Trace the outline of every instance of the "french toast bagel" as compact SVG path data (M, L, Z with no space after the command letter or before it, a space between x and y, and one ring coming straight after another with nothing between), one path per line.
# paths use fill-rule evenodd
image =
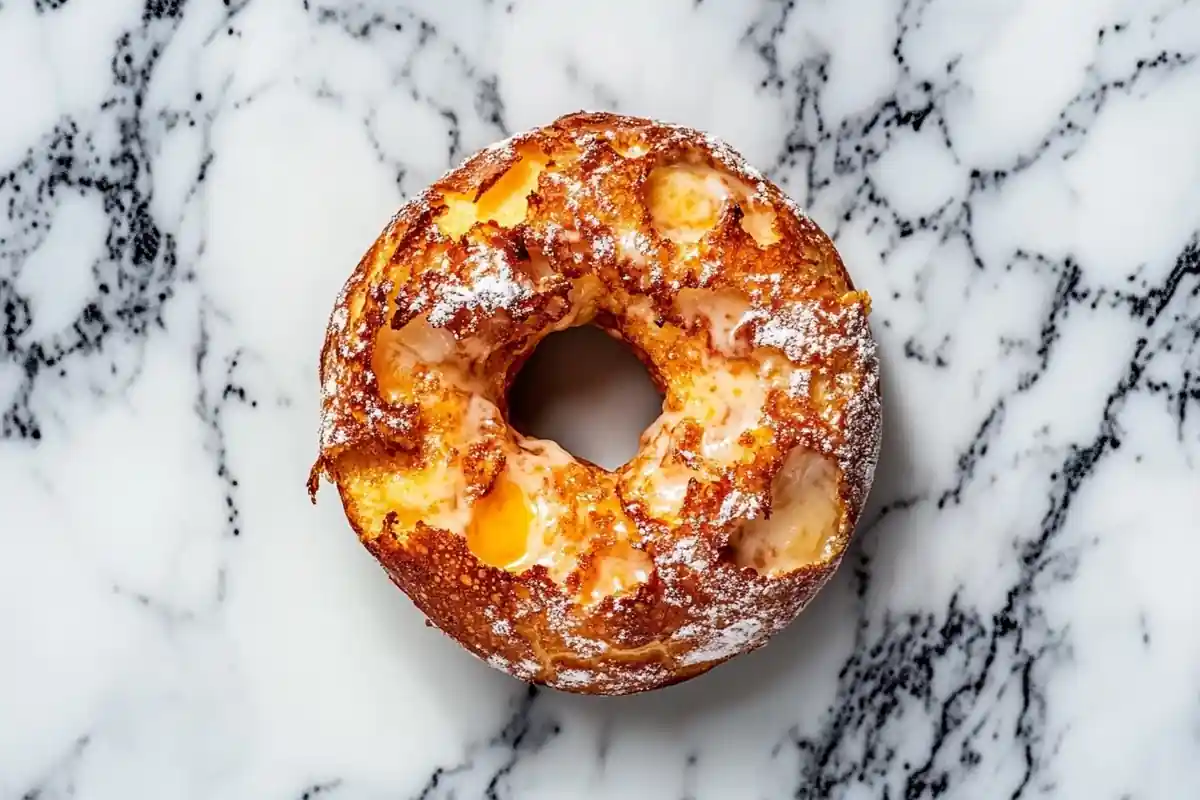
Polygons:
M881 410L876 347L868 325L869 297L855 289L830 239L781 192L725 144L687 128L609 113L577 113L480 151L403 206L363 258L336 300L321 356L322 426L310 493L323 475L337 486L350 524L394 581L435 625L481 659L521 679L581 693L625 694L679 682L763 644L797 615L838 567L869 491L881 441ZM518 369L544 336L585 323L598 326L636 351L665 395L662 414L644 433L635 457L612 472L574 457L553 442L525 437L508 425L506 393Z

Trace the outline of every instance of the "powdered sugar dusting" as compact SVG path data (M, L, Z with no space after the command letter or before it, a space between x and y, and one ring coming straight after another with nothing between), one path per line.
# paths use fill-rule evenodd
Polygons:
M529 279L518 276L504 251L472 242L468 249L468 262L471 266L470 279L461 283L456 282L439 286L435 300L428 314L428 323L435 327L444 327L461 311L466 310L489 316L502 309L512 311L531 297L533 288Z
M760 514L763 504L763 497L758 494L749 494L734 488L724 499L713 523L719 526L724 526L736 521L747 520L755 518Z
M566 669L558 671L555 675L553 683L557 688L567 690L585 688L594 681L595 677L593 671L581 669Z
M882 441L882 406L879 382L879 361L875 343L872 339L860 352L863 361L860 372L862 382L850 396L842 413L841 424L844 435L836 454L845 482L849 489L850 503L857 508L861 508L872 484Z
M493 668L510 674L522 680L535 680L541 670L541 666L538 662L531 659L525 659L514 661L507 659L499 654L492 654L485 659L486 663Z
M614 239L609 236L596 236L592 242L592 252L594 257L599 261L605 261L611 259L615 252Z
M806 369L794 369L789 376L788 392L791 397L796 398L805 397L809 395L811 382L811 375Z
M779 349L798 366L837 357L849 360L841 374L845 380L858 375L857 384L842 392L845 406L832 412L831 421L842 432L836 444L828 443L838 461L852 506L860 508L872 481L881 439L882 412L879 391L879 369L877 345L871 333L864 308L861 304L839 305L833 309L817 303L802 302L790 304L776 314L768 315L759 321L755 334L755 345ZM811 384L811 375L807 370L798 369L789 377L789 393L797 398L808 394Z
M715 632L708 632L699 638L699 644L688 651L681 657L680 662L685 665L698 664L716 660L724 660L745 650L760 637L764 624L753 617L737 621L726 627Z
M785 353L791 361L801 364L829 357L840 352L851 352L860 364L873 353L875 345L866 323L865 315L860 304L842 305L831 311L821 304L813 302L795 302L773 313L757 312L758 319L754 339L756 346L775 348Z

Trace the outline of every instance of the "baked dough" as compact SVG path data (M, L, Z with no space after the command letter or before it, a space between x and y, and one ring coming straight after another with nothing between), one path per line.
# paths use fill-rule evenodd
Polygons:
M830 239L781 192L726 145L690 128L611 114L579 113L486 148L402 207L361 261L335 303L321 358L322 418L319 455L308 484L314 499L321 474L337 485L349 521L362 541L429 620L479 657L521 679L583 693L619 694L643 691L690 678L763 643L799 614L842 559L872 480L882 430L877 355L867 321L870 298L854 288ZM506 393L513 377L544 335L593 323L635 350L665 395L663 413L643 434L637 455L614 472L583 462L554 443L521 436L507 422Z

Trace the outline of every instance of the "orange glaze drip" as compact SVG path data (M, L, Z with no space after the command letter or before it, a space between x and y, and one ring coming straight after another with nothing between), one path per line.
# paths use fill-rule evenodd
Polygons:
M502 474L496 481L491 491L475 503L474 512L466 533L468 547L482 561L491 566L511 570L527 556L529 530L533 515L529 504L519 487Z

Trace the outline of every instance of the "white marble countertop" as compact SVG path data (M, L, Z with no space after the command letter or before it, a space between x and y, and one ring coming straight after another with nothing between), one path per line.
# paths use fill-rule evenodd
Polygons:
M398 3L379 0L0 0L0 799L9 800L496 798L1180 798L1200 795L1200 106L1200 3L1183 0L818 0L565 3L551 0ZM576 108L613 109L694 125L725 138L785 186L835 237L858 283L874 294L888 426L871 506L844 569L799 621L767 647L680 687L626 699L585 698L528 688L481 664L424 623L349 532L333 492L312 508L303 487L317 444L316 356L335 291L401 201L478 147Z

